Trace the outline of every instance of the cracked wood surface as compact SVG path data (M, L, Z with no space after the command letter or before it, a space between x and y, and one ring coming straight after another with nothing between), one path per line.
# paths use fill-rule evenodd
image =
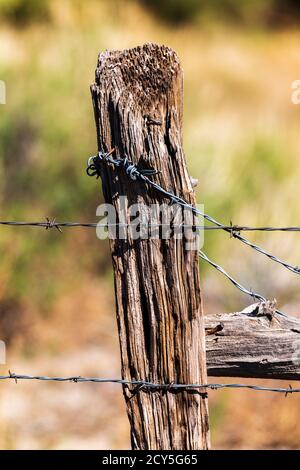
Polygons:
M276 379L300 380L300 319L275 315L271 318L265 315L238 312L205 316L206 342L207 368L208 376L241 377L265 378Z
M117 317L121 353L122 377L127 380L147 380L159 383L206 383L205 337L200 289L197 250L186 250L186 240L170 239L128 240L115 239L110 241L114 273ZM91 88L94 107L99 149L106 152L115 147L114 158L123 158L125 153L132 162L143 168L155 168L161 172L154 179L165 188L195 204L195 196L187 170L182 145L183 79L183 75L177 55L169 47L147 44L142 47L121 51L107 51L99 55L95 84ZM123 387L131 429L132 448L137 449L184 449L191 450L209 448L209 434L207 394L194 391L169 392L140 390L134 394L128 385ZM136 203L170 203L157 192L138 181L130 181L123 171L110 165L102 168L102 187L105 201L114 205L119 216L121 212L121 196L126 195L128 205ZM128 210L124 222L129 222Z

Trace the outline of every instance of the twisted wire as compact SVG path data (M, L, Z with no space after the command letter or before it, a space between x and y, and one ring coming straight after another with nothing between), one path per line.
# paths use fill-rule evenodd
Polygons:
M74 227L88 228L105 227L125 227L130 226L130 224L122 223L110 223L88 222L57 222L55 218L48 221L16 221L0 220L0 226L40 227L41 228L54 228L58 227L62 228L67 227L71 228ZM288 232L300 232L300 227L296 226L279 227L265 226L257 227L237 225L229 225L209 226L193 224L172 224L172 228L189 228L197 230L211 231L218 230L225 230L231 233L245 231ZM150 222L148 223L140 221L140 225L147 225L150 227L154 227L169 226L169 224L156 223Z
M48 376L32 375L16 374L9 371L9 374L0 376L0 380L14 380L16 383L20 380L52 381L57 382L64 382L81 383L86 382L103 384L108 383L124 385L131 385L135 387L133 391L134 394L140 391L152 391L163 390L170 392L177 390L185 391L189 390L205 389L216 390L228 388L243 389L248 389L258 391L267 391L287 394L300 393L300 388L292 388L290 385L288 388L282 387L269 387L257 385L233 383L227 384L215 383L207 384L189 383L185 384L179 383L158 383L142 380L128 380L116 378L85 377L79 376L60 377L56 376L52 377Z
M260 294L246 288L242 285L226 272L224 268L223 268L219 265L211 260L207 256L203 251L199 250L199 257L208 263L213 267L223 274L230 282L242 292L247 295L251 296L251 297L260 301L261 302L267 302L266 298ZM285 313L281 311L277 309L273 311L281 316L288 317Z

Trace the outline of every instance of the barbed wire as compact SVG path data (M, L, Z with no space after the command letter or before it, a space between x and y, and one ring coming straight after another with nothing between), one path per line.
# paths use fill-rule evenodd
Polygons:
M109 154L98 153L98 155L89 159L87 172L90 176L99 175L99 161L106 160L118 167L123 167L127 175L133 180L139 179L154 188L174 202L191 210L194 214L199 215L210 222L213 226L178 224L171 224L172 228L192 228L198 230L224 230L233 237L295 273L300 274L300 269L285 262L256 245L240 235L240 231L267 231L300 232L300 227L260 227L240 226L232 224L225 226L212 217L202 212L181 198L169 192L156 183L150 180L147 175L152 176L157 173L154 169L140 170L126 158L117 160L112 159ZM216 390L228 388L241 389L248 389L258 391L266 391L287 394L300 393L300 388L295 388L271 387L256 385L235 383L225 384L216 383L202 384L157 383L141 380L131 381L122 379L74 376L62 377L52 377L48 376L16 374L9 371L9 374L0 376L0 380L14 380L17 384L18 380L29 380L79 383L83 382L98 383L113 383L123 385L131 385L135 387L133 391L134 394L141 391L155 391L162 390L168 392L177 391L200 390ZM62 222L57 222L55 218L46 217L46 221L42 222L8 221L0 221L0 225L5 226L39 227L47 229L55 228L60 231L65 227L107 227L121 227L131 226L131 224L117 223L98 223ZM221 266L209 259L205 253L199 250L199 256L224 275L242 292L262 302L267 301L265 297L244 287L227 273ZM170 224L149 224L142 223L138 225L147 225L151 227L169 226ZM288 316L278 310L274 311L280 315Z
M203 230L207 231L224 230L231 234L236 232L247 231L286 232L300 232L300 227L296 226L277 227L267 226L261 226L255 227L251 226L233 225L208 226L193 224L168 224L148 222L139 222L139 226L158 227L166 227L170 226L172 228L190 228L196 230ZM121 223L81 222L60 222L53 218L51 219L47 217L45 221L8 221L0 220L0 225L5 226L36 227L48 229L55 228L62 228L66 227L71 228L94 228L101 227L105 228L114 227L129 227L133 225L129 223Z
M157 383L141 380L133 380L133 381L116 378L85 377L79 376L58 377L28 375L16 374L9 371L9 374L0 376L0 380L14 380L16 383L20 380L52 381L57 382L65 382L82 383L87 382L92 383L109 384L131 385L135 387L133 391L134 394L139 391L152 391L163 390L169 392L177 390L184 391L190 390L205 389L215 390L228 388L243 389L248 389L258 391L265 391L288 394L296 393L300 393L300 388L292 388L290 384L288 388L278 387L270 387L257 385L234 383L225 384L217 383L201 384L193 383L185 384L170 382L172 383Z
M219 265L211 260L207 256L203 251L199 250L199 254L200 258L204 260L220 272L236 287L242 292L245 294L250 296L260 301L261 302L267 302L266 298L260 294L246 288L242 285L226 272L224 268L223 268ZM277 309L274 309L274 312L278 314L287 318L290 318L285 313Z
M209 215L201 211L180 197L168 191L158 184L151 180L148 176L152 176L158 173L155 169L140 169L129 160L127 156L122 159L114 159L110 156L116 151L113 149L107 153L103 153L99 151L97 155L93 156L88 159L87 174L90 176L97 176L98 179L101 175L101 167L103 162L114 164L114 167L123 168L128 177L133 180L139 180L153 188L172 201L192 211L195 215L199 215L214 225L227 232L233 237L260 253L294 273L300 275L300 269L298 266L294 266L284 261L255 244L239 234L235 227L225 228L224 225Z

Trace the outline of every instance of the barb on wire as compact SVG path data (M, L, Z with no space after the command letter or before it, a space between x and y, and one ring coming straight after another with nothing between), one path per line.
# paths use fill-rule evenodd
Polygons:
M227 232L233 237L260 253L294 273L300 274L300 267L291 265L290 264L269 253L262 248L251 242L240 234L236 227L232 225L228 228L224 228L224 225L219 222L215 219L199 210L195 207L188 203L182 198L173 194L162 187L158 184L151 180L148 176L154 176L157 172L153 169L150 174L148 170L141 170L129 160L127 156L122 159L114 159L110 156L116 151L113 149L107 153L98 152L98 155L89 158L88 160L87 175L92 176L97 175L97 179L101 174L101 163L104 161L111 163L116 167L120 167L124 169L129 178L134 180L138 179L143 182L154 188L169 199L174 202L190 210L196 215L200 215L208 221L223 230Z
M172 382L170 383L157 383L141 380L135 380L133 381L115 378L84 377L80 376L57 377L16 374L9 371L9 374L0 376L0 380L15 380L13 381L24 380L51 381L60 382L70 382L77 383L88 382L104 384L107 383L112 383L124 385L131 385L135 387L135 394L143 390L151 391L159 390L163 390L167 392L171 392L174 390L180 390L185 391L191 389L208 389L215 390L227 388L245 389L249 389L257 391L266 391L284 393L285 395L295 393L300 393L300 388L292 388L290 385L289 388L275 387L269 387L257 385L233 383L227 384L214 383L208 384L200 384L196 383L182 384Z
M46 217L46 221L47 225L46 226L46 230L53 228L56 228L61 234L62 232L61 227L56 223L56 219L54 218L50 219L49 217Z
M207 257L207 256L203 251L199 250L199 254L200 258L204 260L219 271L220 272L236 287L242 292L261 302L267 302L266 298L260 294L248 289L243 286L238 282L231 276L220 266ZM287 317L287 315L281 311L279 310L274 310L275 312L276 313L282 316Z

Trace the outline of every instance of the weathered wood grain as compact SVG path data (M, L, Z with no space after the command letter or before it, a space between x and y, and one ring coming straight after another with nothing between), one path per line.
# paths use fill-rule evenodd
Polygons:
M264 315L260 316L238 312L205 316L207 367L208 375L213 376L269 378L275 379L300 380L300 320L296 318L284 317L277 315L271 319Z
M122 377L128 380L147 380L159 383L206 383L205 336L200 291L197 250L187 250L185 244L186 240L172 239L133 240L130 236L127 240L110 240L114 272L117 316L121 351ZM195 204L195 198L186 166L182 145L183 75L177 55L168 47L149 44L129 50L104 52L99 56L95 83L91 88L94 106L99 149L106 152L115 147L114 158L124 158L125 153L133 163L145 168L155 168L161 172L154 179L165 188ZM209 433L207 399L206 394L193 391L168 392L139 390L136 394L128 385L123 387L131 429L132 445L134 449L207 449L209 445ZM102 185L105 201L113 204L120 215L120 195L126 195L128 204L139 203L170 203L155 191L138 181L130 181L123 171L110 165L102 168ZM127 212L125 222L129 223L129 216Z

